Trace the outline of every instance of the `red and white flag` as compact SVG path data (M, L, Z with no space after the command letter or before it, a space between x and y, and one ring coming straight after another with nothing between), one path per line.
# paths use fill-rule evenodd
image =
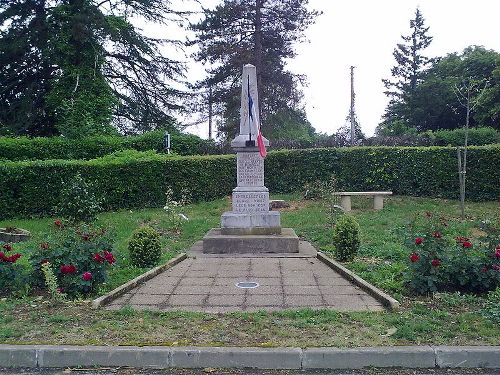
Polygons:
M248 90L249 112L249 118L250 122L249 126L250 132L252 128L257 129L257 143L261 157L264 158L267 156L267 151L264 142L263 136L261 131L260 124L257 120L257 116L255 111L255 107L253 101L250 91L250 85L248 81Z

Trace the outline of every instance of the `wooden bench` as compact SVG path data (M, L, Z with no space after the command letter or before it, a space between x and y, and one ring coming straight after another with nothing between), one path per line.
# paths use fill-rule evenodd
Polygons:
M336 193L341 197L341 206L345 212L351 211L351 196L374 196L374 209L379 210L383 209L383 202L384 196L392 195L392 192L388 191L382 191L378 192L340 192Z

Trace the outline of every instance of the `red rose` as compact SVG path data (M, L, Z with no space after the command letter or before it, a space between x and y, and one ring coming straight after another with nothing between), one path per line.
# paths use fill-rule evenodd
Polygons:
M410 256L410 261L413 263L417 262L417 260L418 262L420 258L418 254L414 253L413 252Z
M500 258L500 248L497 248L495 252L495 256L496 258Z
M434 231L436 232L433 232L432 236L435 238L441 238L442 236L440 232L438 231Z
M472 243L469 241L464 241L463 243L462 241L462 246L465 248L470 248L472 247Z
M108 251L104 251L104 253L103 253L106 260L109 264L113 264L115 261L115 259L112 253Z
M55 226L60 228L61 226L62 228L62 221L58 219L54 221L54 224Z
M89 241L90 237L90 234L86 233L83 233L81 236L81 238L85 241Z
M82 278L84 281L88 281L92 280L92 274L90 272L86 272L82 274Z
M4 256L3 260L7 262L14 263L21 257L21 254L17 253L17 254L12 255L8 257L6 257Z
M60 268L61 273L65 274L69 274L77 272L76 271L76 267L73 265L62 265Z
M60 287L58 289L57 287L57 292L60 293L64 293L64 288Z
M492 264L492 269L497 270L495 271L500 271L500 266L495 264L493 266Z
M418 245L422 244L423 242L423 238L419 237L418 236L415 240L415 244Z
M93 258L95 262L101 263L104 259L101 255L102 254L96 253Z
M49 248L49 244L46 242L42 243L41 242L40 247L41 249L46 250Z
M438 259L434 259L431 261L431 265L434 267L439 267L441 265L441 261Z
M12 245L9 243L5 243L3 246L3 248L7 251L11 251L12 249Z
M456 241L459 243L463 243L469 241L469 238L461 236L457 237L456 236Z

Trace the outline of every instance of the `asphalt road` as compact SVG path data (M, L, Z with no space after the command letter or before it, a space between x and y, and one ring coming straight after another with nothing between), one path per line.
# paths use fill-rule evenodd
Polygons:
M254 370L250 369L238 370L203 369L197 370L143 370L126 368L84 369L0 369L0 375L103 375L208 375L309 375L500 375L500 369L492 369L488 370L478 369L426 369L422 370L408 369L376 369L354 370Z

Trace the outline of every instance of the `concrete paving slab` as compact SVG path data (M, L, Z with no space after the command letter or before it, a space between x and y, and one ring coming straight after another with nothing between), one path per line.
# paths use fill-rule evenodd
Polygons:
M282 294L272 294L268 295L248 295L246 301L247 305L251 307L275 306L282 307L284 304L284 298Z
M136 294L129 298L131 299L127 302L132 305L157 305L162 303L165 302L168 297L164 295L142 294Z
M259 287L252 289L247 289L247 294L250 295L254 295L273 294L281 294L283 291L283 287L280 285L267 285L269 286L264 285L260 285Z
M166 305L174 307L177 306L191 305L192 306L203 306L205 300L207 296L207 294L203 295L190 295L182 294L178 295L174 294L169 297L170 298L166 301Z
M285 295L285 302L286 306L291 307L311 307L309 306L320 307L325 305L325 304L321 296L317 295Z
M240 306L243 304L245 296L241 294L234 294L232 295L209 295L208 298L207 305L212 306Z

